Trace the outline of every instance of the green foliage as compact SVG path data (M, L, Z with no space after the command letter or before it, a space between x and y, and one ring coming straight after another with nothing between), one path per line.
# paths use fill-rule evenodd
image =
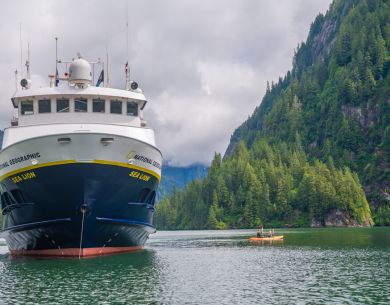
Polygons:
M261 104L249 119L245 122L233 133L227 154L229 155L240 140L244 141L248 148L252 150L256 139L267 139L271 144L284 142L290 147L295 141L295 134L299 132L303 149L308 155L309 160L319 159L326 163L330 156L338 168L347 167L357 172L366 190L371 203L375 207L390 203L383 195L385 188L390 186L390 39L390 2L382 0L338 0L333 2L326 15L319 15L312 25L306 42L299 45L294 55L293 68L266 92ZM382 194L379 198L375 193Z
M308 226L312 220L323 224L327 215L334 210L343 212L347 217L358 224L372 224L370 210L358 178L348 169L336 169L331 160L326 164L318 160L312 163L308 162L297 135L295 144L289 147L283 142L271 146L267 141L259 139L254 142L251 150L247 149L244 143L240 142L234 154L222 162L220 155L216 154L205 180L192 182L182 192L175 192L171 198L165 198L157 205L156 224L159 229L213 229L236 228L254 228L260 225Z
M299 45L294 56L292 70L277 82L269 85L260 105L255 110L252 116L233 132L224 162L216 155L205 180L192 183L182 192L171 197L165 205L177 209L175 224L161 226L165 228L198 228L217 227L220 222L230 228L251 227L261 224L309 225L313 219L321 223L331 211L341 211L356 223L372 224L369 207L360 180L364 187L374 211L374 219L379 224L389 224L388 213L389 199L386 190L390 185L390 2L383 0L334 0L325 16L320 14L313 23L307 40ZM169 218L166 209L161 209L157 216L158 221Z
M379 207L373 214L373 218L376 225L383 226L389 226L390 224L390 207Z
M382 141L382 147L385 153L386 158L387 162L389 162L390 164L390 124L389 127L388 125L384 131L384 135Z

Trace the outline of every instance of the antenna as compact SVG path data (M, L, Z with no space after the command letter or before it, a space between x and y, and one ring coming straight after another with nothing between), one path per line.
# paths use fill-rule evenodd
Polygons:
M29 42L28 45L28 57L26 61L26 62L25 66L26 64L27 75L27 79L30 79L30 53Z
M96 83L95 82L95 64L97 64L103 67L103 71L104 69L104 62L102 62L100 58L99 56L96 62L89 62L92 66L92 84ZM78 58L81 58L81 54L80 57ZM100 75L99 76L100 78Z
M55 85L57 88L59 80L58 79L58 65L57 67L58 61L58 37L55 37L56 51L56 60L55 69L56 67L55 72Z
M105 87L108 87L109 85L109 69L108 50L106 50L106 82Z
M129 56L129 37L128 22L129 18L128 9L128 0L126 2L126 37L127 49L126 47L127 52L126 57L127 59L125 68L126 78L126 90L129 90L130 76Z
M128 23L129 18L128 9L128 0L126 2L126 40L127 44L126 53L127 51L126 56L128 62L129 56L129 40L128 36L129 38Z
M105 73L103 80L103 86L105 87L109 87L109 63L108 46L109 42L108 41L108 33L106 33L106 41L105 45L106 51L106 63L107 64L103 65L103 69L105 70L104 74Z

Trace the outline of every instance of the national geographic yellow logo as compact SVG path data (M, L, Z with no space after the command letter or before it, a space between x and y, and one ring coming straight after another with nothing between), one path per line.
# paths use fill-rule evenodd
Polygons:
M126 156L128 160L130 160L134 158L136 154L136 152L132 150L130 150L127 155L128 156Z

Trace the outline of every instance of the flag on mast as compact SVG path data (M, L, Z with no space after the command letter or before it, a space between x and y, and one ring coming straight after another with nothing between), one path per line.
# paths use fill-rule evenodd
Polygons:
M56 67L56 77L55 86L58 87L59 81L59 77L58 70Z
M104 69L103 69L100 74L96 84L96 87L99 87L102 82L104 82Z

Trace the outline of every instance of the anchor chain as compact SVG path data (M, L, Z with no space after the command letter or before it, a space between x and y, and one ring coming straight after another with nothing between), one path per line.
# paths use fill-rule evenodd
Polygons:
M82 250L83 234L84 227L84 223L85 213L87 209L87 207L84 203L81 207L82 218L80 234L80 238L79 253L79 259L81 258Z

